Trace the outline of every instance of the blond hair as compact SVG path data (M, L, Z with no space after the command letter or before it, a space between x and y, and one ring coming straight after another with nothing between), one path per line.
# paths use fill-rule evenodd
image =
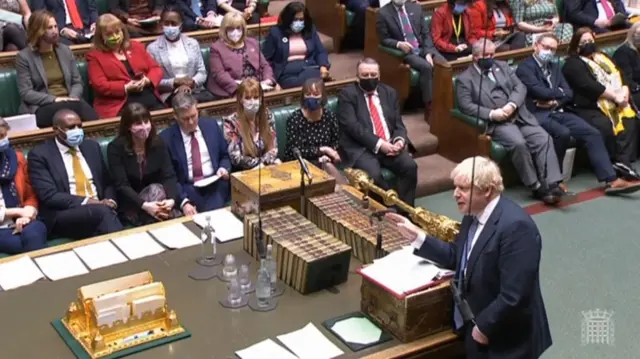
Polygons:
M624 43L625 43L630 47L636 50L637 50L634 39L634 36L640 26L640 22L635 22L629 29L627 33L626 39Z
M30 47L35 50L38 50L38 46L40 41L47 31L49 26L50 19L55 19L52 13L46 10L38 10L33 12L28 22L27 33L27 41Z
M110 52L114 50L105 44L104 33L113 28L114 26L121 31L123 35L123 39L121 45L121 49L127 49L130 44L130 38L129 33L126 27L114 14L107 13L98 17L96 24L96 28L93 40L93 44L94 48L99 49L103 51Z
M504 185L500 170L495 162L485 157L478 156L465 159L455 167L451 174L450 178L453 180L459 179L466 184L471 184L473 179L473 186L483 191L493 189L495 193L502 193L504 190Z
M236 12L228 12L223 18L220 26L219 37L223 39L226 43L231 43L227 36L227 28L242 28L243 32L241 39L240 38L239 43L243 42L246 36L247 29L247 25L245 19L240 13Z
M249 123L249 120L245 113L243 102L246 94L250 96L257 96L263 101L263 91L259 81L253 78L246 79L238 86L236 100L237 101L239 129L241 135L243 139L243 149L246 154L253 157L260 157L261 155L253 139L252 128ZM260 137L264 144L264 151L265 153L273 149L273 135L271 130L267 108L261 100L259 111L255 116Z

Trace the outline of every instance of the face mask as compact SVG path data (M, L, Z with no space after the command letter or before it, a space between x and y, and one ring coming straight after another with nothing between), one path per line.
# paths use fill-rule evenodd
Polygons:
M123 39L123 35L120 31L120 33L117 33L105 38L105 43L110 47L114 47L118 46L122 43Z
M305 24L303 20L294 20L291 25L291 29L294 33L298 33L302 31L304 28Z
M453 11L454 14L457 15L461 14L465 11L466 7L466 5L464 4L455 4Z
M368 78L366 79L359 79L359 85L364 91L369 93L375 91L377 87L379 82L379 78Z
M82 128L72 128L74 129L67 130L66 133L66 138L65 142L71 147L75 147L79 146L82 142L84 137L84 132Z
M321 106L321 98L313 97L305 97L303 101L303 106L310 111L314 111L318 110Z
M52 45L57 43L59 39L59 34L55 31L51 30L47 30L43 36L43 41L47 43Z
M0 141L0 152L4 152L5 151L9 148L10 144L9 138L6 137L1 140Z
M580 46L580 49L579 54L586 57L590 56L596 52L597 50L595 43L591 42L585 44Z
M554 55L554 54L552 51L548 50L540 50L537 54L538 59L543 63L547 63L551 61L553 59Z
M481 70L487 71L491 69L494 63L494 59L492 58L484 58L478 60L478 66L479 66Z
M246 113L250 114L251 115L255 115L258 111L260 107L260 100L258 99L255 100L251 99L246 99L244 100L243 101L243 105Z
M180 36L181 32L181 30L179 26L163 26L163 32L167 39L171 40L175 40Z
M235 43L239 42L242 37L243 33L243 30L239 29L234 29L236 30L231 30L227 32L227 37L231 42Z
M397 7L403 6L406 2L408 0L393 0L394 5L399 6Z
M145 123L138 124L131 126L130 130L133 135L138 138L142 140L146 140L148 137L150 133L151 129L151 125L150 121Z

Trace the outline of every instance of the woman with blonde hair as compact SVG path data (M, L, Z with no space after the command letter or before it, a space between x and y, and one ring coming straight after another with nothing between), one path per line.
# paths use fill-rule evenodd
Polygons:
M219 98L228 98L234 95L240 82L245 78L254 77L259 79L263 88L268 90L277 85L270 65L263 55L257 40L247 36L247 25L242 15L236 12L230 12L225 15L222 21L220 31L220 38L210 46L210 72L207 86L210 92Z
M141 43L130 39L128 30L118 18L111 14L103 14L98 18L93 43L94 49L86 54L86 59L88 63L88 72L90 84L94 90L94 108L101 118L117 117L125 104L136 102L141 104L150 110L155 110L165 108L158 90L158 86L163 77L163 72Z
M637 22L632 25L627 34L626 40L615 52L613 56L613 60L620 70L624 83L629 89L631 93L631 97L636 108L640 105L640 55L638 51L640 46L640 22Z
M228 151L233 167L242 170L252 169L260 165L264 166L282 163L278 158L278 152L274 116L262 102L263 92L259 82L252 77L243 81L238 88L236 96L237 104L237 111L224 119L224 136L228 144Z
M98 116L95 111L83 98L83 87L82 80L76 65L75 59L70 48L60 42L59 30L54 16L46 10L40 10L33 13L29 20L28 35L28 46L19 52L16 57L17 85L21 99L20 114L35 114L37 127L42 128L50 127L55 113L62 109L70 109L77 113L83 121L97 120Z

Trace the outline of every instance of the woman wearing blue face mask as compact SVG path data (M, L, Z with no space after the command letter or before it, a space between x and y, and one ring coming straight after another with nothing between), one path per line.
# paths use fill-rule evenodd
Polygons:
M10 145L8 134L10 128L6 121L0 118L0 188L2 196L0 198L0 253L16 254L44 248L47 240L47 229L43 222L36 219L38 204L37 197L28 180L27 163L23 154L14 150Z
M448 61L452 61L471 54L471 46L478 39L473 36L476 32L472 27L473 23L467 11L467 7L471 1L465 0L448 0L447 3L442 5L435 11L432 19L431 26L433 41L435 46Z
M261 165L265 166L282 163L278 158L278 148L273 114L261 102L263 91L258 81L252 77L243 81L238 88L236 97L237 105L237 111L231 115L224 118L224 136L228 144L228 151L232 166L239 170L248 170Z
M161 22L164 34L148 46L147 50L151 56L163 70L163 77L159 84L158 89L164 102L169 104L174 94L181 92L191 92L198 102L214 101L214 96L203 87L207 79L206 69L198 41L181 33L183 22L183 17L176 7L166 7L162 13Z
M330 164L340 162L340 157L338 153L338 122L335 114L324 107L327 100L323 81L319 78L306 80L302 88L301 108L292 113L287 120L286 133L285 161L296 160L293 149L297 148L304 159L319 167L326 163Z
M329 71L330 65L327 53L314 26L310 15L304 4L297 2L290 2L280 13L277 26L272 27L265 41L263 48L263 54L270 63L275 75L277 83L284 89L301 86L307 79L320 77L325 80L329 79Z

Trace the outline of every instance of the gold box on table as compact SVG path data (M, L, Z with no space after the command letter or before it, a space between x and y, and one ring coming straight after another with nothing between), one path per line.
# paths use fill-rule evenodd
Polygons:
M246 213L256 213L259 203L262 211L279 207L290 206L300 212L301 184L300 165L298 161L290 161L278 165L270 166L260 169L254 169L231 174L231 186L232 212L241 217ZM306 163L313 178L310 184L306 178L305 197L311 197L331 193L335 191L335 179L328 174L309 162Z
M278 278L302 294L307 294L337 285L347 281L351 255L351 248L347 245L323 231L289 206L266 211L261 214L262 227L258 228L259 217L255 214L247 214L244 219L244 249L253 257L258 259L260 254L257 248L257 243L261 230L263 243L265 247L270 244L273 246L273 254L277 262L277 268Z
M361 311L366 314L382 327L404 342L409 342L440 332L451 329L452 318L453 300L448 281L436 285L427 289L401 297L396 296L381 286L363 276L361 287Z
M111 355L119 351L157 340L182 334L186 331L178 322L176 313L167 307L165 290L162 283L154 281L150 272L143 272L81 287L78 291L78 301L71 303L65 317L60 321L77 342L81 344L91 358L100 358Z

